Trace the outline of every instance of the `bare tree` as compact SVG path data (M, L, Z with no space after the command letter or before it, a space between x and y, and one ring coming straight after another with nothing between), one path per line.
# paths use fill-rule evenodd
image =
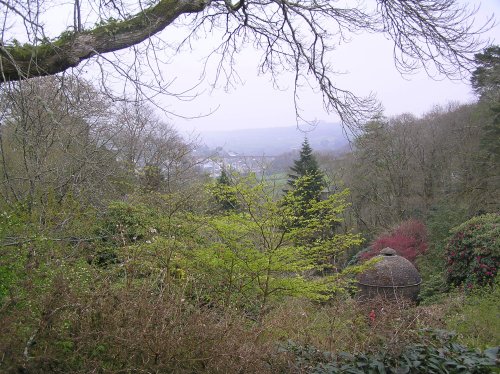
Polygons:
M405 114L389 118L380 118L367 124L362 135L358 136L355 142L353 151L334 160L320 159L322 166L327 166L327 174L336 173L351 191L351 210L357 221L357 226L365 230L381 228L389 228L405 219L426 217L433 209L447 204L470 214L481 212L494 212L498 210L499 192L498 163L485 146L484 141L491 115L480 103L461 105L454 103L441 107L436 107L420 118Z
M185 139L179 134L175 128L159 119L154 112L153 108L144 103L123 103L119 106L115 124L112 130L112 143L118 158L128 170L130 175L142 177L143 183L152 184L148 186L156 191L173 193L185 188L198 177L197 167L200 161L193 158L193 152L197 146L197 138Z
M295 72L295 97L298 101L298 88L305 84L312 85L323 93L325 109L337 113L346 125L355 125L365 120L378 107L373 97L361 98L350 91L337 86L334 80L335 69L330 65L330 52L338 45L348 41L355 33L363 31L384 34L393 40L395 65L403 72L410 72L422 67L430 73L435 72L449 76L457 76L470 69L474 54L484 46L477 37L494 24L493 19L479 27L472 25L477 9L471 9L456 0L378 0L365 6L361 0L349 4L328 0L238 0L159 0L151 2L97 1L75 1L69 11L73 12L73 25L66 25L66 31L54 37L43 27L48 8L57 1L0 0L0 20L2 24L0 39L0 83L44 75L52 75L77 66L87 60L113 64L117 72L138 84L145 65L161 77L160 50L167 46L159 37L165 37L182 21L190 32L184 41L174 46L174 52L183 45L190 45L193 38L210 35L217 30L217 44L206 59L218 58L216 76L230 81L238 78L235 56L243 47L250 45L262 52L259 69L275 78L284 71ZM129 50L135 54L131 65L109 54L121 50ZM158 92L168 93L164 79L158 78L153 82ZM301 115L296 101L297 115Z
M56 200L60 202L70 192L74 194L97 198L107 189L111 189L109 176L115 173L115 157L109 146L108 130L111 116L106 99L84 81L66 77L63 83L58 77L49 77L20 82L1 94L1 111L5 114L0 124L1 186L0 190L7 203L20 202L27 203L29 210L35 202L45 204L49 193L53 193Z

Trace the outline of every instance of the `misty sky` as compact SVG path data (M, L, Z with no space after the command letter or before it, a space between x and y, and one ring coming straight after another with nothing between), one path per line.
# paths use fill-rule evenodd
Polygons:
M253 49L247 48L238 54L236 70L242 82L230 88L223 87L224 81L220 81L215 88L211 87L215 68L211 67L202 83L196 89L198 96L192 101L183 102L171 97L156 98L160 105L168 110L187 117L195 117L214 112L208 116L187 120L173 116L167 119L182 132L238 129L262 127L294 126L296 122L293 95L293 74L281 75L279 83L280 89L273 88L269 75L258 75L258 57ZM419 115L431 110L433 105L444 105L451 101L468 102L475 98L467 81L450 81L443 77L430 78L422 71L414 75L402 77L395 67L392 57L392 43L381 35L353 35L350 43L340 45L331 55L331 64L339 74L333 79L337 86L363 96L374 93L385 109L384 115L392 115L408 112ZM208 35L193 42L192 49L180 52L164 51L162 58L170 60L161 68L173 83L170 90L180 92L198 82L203 65L203 59L219 40L216 35ZM304 118L328 122L338 122L336 115L329 115L323 110L321 95L312 91L308 86L299 92L301 113ZM477 24L484 24L489 16L495 15L498 24L484 36L494 44L500 43L500 0L462 0L471 6L482 6L476 17ZM60 3L63 5L49 9L47 22L55 36L72 24L72 10L69 3ZM188 30L170 25L160 36L167 39L182 38ZM96 66L90 66L86 78L98 82L100 73ZM130 50L118 54L132 60L133 55Z
M337 71L345 73L334 78L340 87L349 89L358 94L366 95L373 91L384 107L386 115L394 115L406 112L420 115L432 109L432 105L445 105L451 101L468 102L475 98L467 81L451 81L443 77L429 78L423 70L417 74L403 77L395 68L392 57L392 43L380 35L356 35L349 44L340 45L333 54L332 63ZM171 121L182 131L203 131L283 126L292 126L296 124L293 102L293 75L282 77L281 86L287 90L280 91L273 88L268 76L257 76L257 59L250 50L242 52L238 68L243 84L225 91L220 88L210 92L210 88L194 101L187 103L173 103L172 107L180 114L193 115L206 113L217 108L216 112L207 117L187 121L179 118L172 118ZM321 96L305 89L301 94L301 106L305 118L331 122L338 122L336 115L328 115L322 108ZM494 43L500 43L500 27L499 23L500 0L469 1L470 5L481 4L481 8L476 18L477 23L484 23L487 18L494 14L498 24L485 35ZM172 65L180 78L195 74L199 70L195 62L200 58L196 50L182 56L179 64Z

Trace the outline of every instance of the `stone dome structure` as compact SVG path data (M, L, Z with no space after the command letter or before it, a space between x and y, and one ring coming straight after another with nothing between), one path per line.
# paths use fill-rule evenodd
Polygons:
M419 293L421 281L421 277L418 271L410 261L398 255L394 249L390 248L383 248L377 258L381 258L373 267L362 273L358 277L358 281L359 295L360 299L370 299L377 296L381 296L387 299L396 300L402 297L416 301Z

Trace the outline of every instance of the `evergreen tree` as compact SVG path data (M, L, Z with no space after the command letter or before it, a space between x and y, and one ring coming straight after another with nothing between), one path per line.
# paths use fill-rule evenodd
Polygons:
M307 188L303 190L305 200L308 201L313 200L318 201L320 197L321 192L325 186L324 175L319 168L317 161L312 152L313 152L307 138L305 138L301 149L299 159L294 161L294 166L290 168L293 173L288 174L289 179L287 183L292 189L296 189L296 183L298 179L307 176L308 180Z
M324 175L320 170L317 161L312 152L313 152L307 138L305 138L300 153L299 159L294 161L294 166L290 168L293 173L289 174L288 185L292 188L285 190L286 194L283 201L284 205L289 209L288 213L290 217L288 224L288 230L298 229L307 226L310 219L316 214L312 208L320 199L321 193L326 184L325 183Z
M475 63L477 67L473 73L472 72L471 83L473 88L477 94L482 99L497 103L500 99L500 46L496 45L487 48L481 53L475 54Z
M220 210L225 211L229 211L236 210L238 206L236 199L236 194L234 188L231 181L230 174L223 168L220 176L216 179L216 184L212 190L212 194L214 195L216 202Z
M500 66L500 46L495 45L487 48L481 53L475 55L475 63L477 67L472 74L471 81L472 86L479 98L481 103L489 108L490 112L490 120L483 123L483 135L481 139L481 143L482 147L492 159L496 161L500 160Z
M217 178L217 182L220 184L227 186L231 186L231 182L228 174L225 169L224 167L221 171L221 175Z

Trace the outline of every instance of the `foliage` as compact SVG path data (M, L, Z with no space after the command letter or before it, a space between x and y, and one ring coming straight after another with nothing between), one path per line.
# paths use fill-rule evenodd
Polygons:
M497 345L500 340L500 320L497 315L500 310L500 286L498 278L493 285L476 289L468 293L457 308L449 312L446 319L447 329L455 331L460 342L471 348L479 348L483 349Z
M19 297L29 292L30 287L41 292L45 289L45 282L60 264L60 257L72 257L76 253L80 254L84 248L88 248L88 243L94 240L93 232L96 211L91 207L85 206L70 194L66 195L62 202L58 202L53 198L53 194L49 191L47 200L43 206L35 204L35 209L29 209L27 204L16 204L12 206L4 206L0 218L0 304L14 302Z
M186 269L181 267L182 260L188 251L195 249L201 241L197 232L201 224L194 214L177 206L178 202L183 202L184 197L180 197L175 194L149 194L129 197L129 202L112 202L100 221L98 230L103 240L96 245L96 251L91 261L98 265L120 264L116 269L119 281L133 282L137 279L141 280L155 277L160 287L168 287L186 277Z
M197 373L201 372L220 373L244 372L269 373L271 364L279 366L279 360L273 356L273 345L258 342L259 328L250 328L243 316L227 313L222 315L216 310L205 308L188 301L181 288L168 290L159 288L153 278L143 283L120 287L104 279L98 273L92 272L92 285L82 290L65 275L55 277L46 291L40 295L32 295L31 309L10 305L0 313L2 335L0 346L2 357L0 368L1 372L116 372L120 371L131 372L147 371L154 372Z
M264 224L243 213L237 213L211 218L208 225L213 231L214 241L186 255L188 261L184 265L195 278L198 285L204 289L210 305L243 308L251 315L258 316L268 311L270 301L282 299L286 296L302 296L317 299L326 299L331 289L331 280L308 278L305 272L312 269L314 264L302 248L293 246L281 233L273 233L273 226L268 222ZM259 235L255 233L262 229Z
M408 220L395 227L388 233L381 235L373 241L368 252L363 253L362 258L364 259L368 259L378 255L381 250L387 247L393 248L401 256L414 263L416 258L426 252L428 248L426 228L422 222L415 220Z
M425 219L434 207L446 203L452 208L465 209L465 214L470 216L479 212L497 212L499 207L497 170L498 166L498 118L495 124L489 103L480 102L476 104L461 105L453 104L434 108L419 118L408 113L388 118L377 118L365 126L364 131L355 140L355 148L352 153L337 158L342 176L346 186L351 190L352 213L358 228L367 233L377 233L410 218Z
M319 192L315 190L317 189L315 177L312 175L306 174L299 177L293 181L293 189L287 192L283 199L283 203L289 211L290 219L288 223L290 228L297 227L303 227L307 224L308 220L313 219L318 212L314 212L310 209L319 202Z
M263 322L265 326L269 326L265 333L272 339L282 341L290 339L301 344L310 344L324 351L329 351L336 353L346 351L354 354L383 352L398 355L404 347L416 341L418 335L417 330L422 327L431 326L439 328L443 327L439 320L441 314L434 318L434 312L404 302L392 303L379 299L367 304L363 304L345 295L338 295L327 303L319 305L301 299L290 299L270 312Z
M117 246L124 246L130 243L147 238L153 230L157 230L157 220L154 211L147 206L137 202L132 204L125 202L117 201L110 203L107 210L102 218L98 233L102 236L104 240L111 240Z
M444 254L444 248L450 235L450 230L456 226L467 220L467 209L462 205L449 201L442 201L434 206L430 210L426 220L426 225L428 230L429 240L432 245L441 247Z
M491 373L496 361L499 349L497 347L481 353L468 349L453 341L447 331L423 331L421 338L422 342L410 345L399 356L393 356L382 354L355 354L343 353L333 354L329 352L322 352L310 345L302 346L290 341L282 347L282 351L290 353L293 358L295 366L298 371L317 374L326 373L426 373Z
M142 187L143 191L148 192L159 192L164 181L164 178L159 167L155 165L147 165L143 168L141 177Z
M500 159L500 148L498 140L500 135L500 46L494 45L487 48L481 53L475 55L475 60L476 68L471 77L471 84L476 93L480 98L480 105L484 105L488 107L490 116L482 125L484 133L481 139L481 147L489 156L494 158L497 163Z
M302 146L299 160L295 160L295 166L291 169L296 173L290 176L288 183L293 188L287 191L282 201L285 217L285 227L296 245L305 246L311 254L316 253L317 263L330 270L337 271L340 258L345 256L348 249L361 244L360 236L349 233L341 234L337 232L344 219L342 214L348 206L347 199L350 193L348 189L322 197L323 190L326 185L324 175L319 168L306 137Z
M110 142L107 132L112 114L108 99L97 91L93 85L79 78L69 77L62 82L56 76L32 80L16 86L11 90L2 91L0 100L1 112L10 113L2 120L1 129L0 146L2 150L0 154L0 168L3 182L0 188L3 197L9 204L18 203L26 204L29 211L36 204L45 205L50 197L59 203L70 194L95 205L99 197L111 196L115 191L113 176L118 176L120 169L115 155L106 145Z
M312 200L307 200L307 194L302 194L303 188L311 181L309 176L305 176L296 180L296 188L283 197L283 210L286 218L285 227L295 244L305 247L311 255L315 254L317 263L322 265L324 269L337 270L341 259L346 260L345 255L348 250L358 246L362 243L361 235L348 232L340 233L336 230L343 221L342 213L349 205L347 201L350 191L346 189L340 192L330 195L327 199L318 201Z
M225 197L230 194L236 198L239 211L230 211L208 217L200 217L208 229L203 235L206 239L205 243L186 255L185 267L191 268L200 284L209 291L210 302L228 307L233 306L242 307L260 316L267 311L268 305L272 300L280 300L287 296L305 297L317 300L327 300L334 291L341 291L343 286L338 274L322 277L312 277L315 271L324 268L326 260L340 254L360 241L357 235L350 234L331 236L327 241L321 238L321 232L329 229L331 224L340 220L338 214L344 210L347 191L341 195L331 197L328 201L316 202L310 206L316 217L303 224L301 228L287 229L290 219L290 204L283 204L266 183L257 181L253 175L235 181L234 185L218 187ZM303 238L311 238L305 246Z
M486 288L466 293L455 290L435 304L423 306L381 303L359 304L349 296L351 276L368 265L345 268L345 253L361 243L361 235L351 233L345 220L350 198L361 227L375 231L411 216L426 216L433 248L418 260L430 292L442 291L443 238L472 211L494 209L491 159L474 155L480 147L480 134L488 138L485 109L475 105L438 110L419 120L407 115L367 126L367 132L359 140L354 188L319 197L324 182L307 140L293 171L300 172L285 197L272 181L258 181L253 174L245 178L225 173L205 190L206 181L200 177L191 153L195 143L186 144L175 130L150 114L151 110L141 105L116 107L99 97L90 84L66 76L64 88L55 77L24 82L3 93L0 104L7 115L1 125L1 153L0 250L0 371L15 372L285 372L336 367L333 357L351 369L408 366L409 371L429 370L433 364L457 371L458 365L484 365L484 358L449 341L417 336L421 327L456 329L458 341L472 348L484 348L498 343L498 284L492 284L498 261L498 215L479 217L457 228L446 250L450 255L457 245L465 255L453 257L450 266L462 277L473 274L463 282L487 283ZM413 256L426 250L425 228L419 221L408 221L376 240L373 245L401 247ZM297 342L295 356L315 356L306 363L288 362L274 350L276 343L289 339ZM318 350L333 354L314 362ZM421 370L410 367L420 360Z
M497 101L497 103L493 103L490 107L491 118L489 121L485 121L484 128L484 133L481 139L481 146L488 156L492 157L496 163L500 162L500 146L498 140L500 137L500 105Z
M450 234L451 229L464 221L467 216L467 210L461 205L444 201L433 207L432 207L426 220L426 225L428 229L429 243L429 250L423 255L418 257L416 262L420 273L422 277L422 282L419 296L420 302L431 303L439 299L449 288L446 282L446 268L445 249L447 240Z
M463 284L468 288L478 285L492 284L496 276L500 262L500 215L494 213L475 217L458 226L452 230L452 235L449 239L446 247L447 269L447 282L451 285L459 286Z
M20 254L18 249L11 250L11 243L15 248L16 238L17 234L26 234L31 227L24 227L24 225L28 226L25 211L22 206L15 206L0 213L0 239L2 255L0 258L0 307L3 303L5 298L10 294L12 294L15 284L22 275L24 262Z
M216 203L221 211L229 211L237 209L238 206L236 193L233 187L231 187L232 183L230 174L223 168L220 176L216 179L216 183L211 187L210 191L214 198Z

